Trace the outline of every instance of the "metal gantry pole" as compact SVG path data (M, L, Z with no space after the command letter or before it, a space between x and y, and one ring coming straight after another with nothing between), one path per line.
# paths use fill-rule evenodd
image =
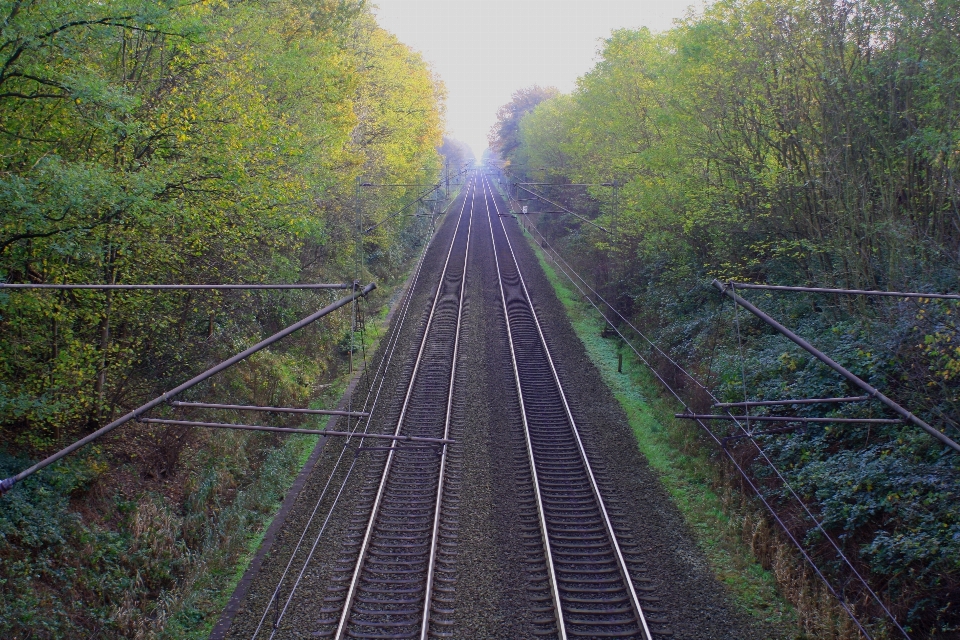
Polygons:
M612 184L613 190L613 216L612 227L615 235L618 227L619 211L619 201L620 183L615 178Z
M938 440L955 451L960 452L960 445L956 442L903 407L895 402L817 349L804 339L778 322L748 301L739 296L728 286L715 279L711 282L721 293L729 297L738 305L749 311L842 376L855 386L863 390L911 423L919 427Z
M960 300L960 294L925 293L919 292L907 292L872 290L846 289L813 287L770 285L735 282L730 281L729 285L742 289L753 289L779 291L817 293L848 295L884 296L889 297Z
M331 312L351 303L357 298L366 295L377 287L374 282L360 290L356 290L349 296L341 299L277 333L163 394L114 421L21 472L0 482L0 494L6 493L18 482L81 448L129 421L137 419L150 410L168 401L175 396L247 358L255 353L312 323Z
M356 179L355 194L355 202L357 231L355 252L354 289L359 285L362 265L362 238L363 234L362 225L361 202L361 176L358 175ZM354 352L356 335L358 302L355 298L352 305L352 310L350 344L350 357L349 370L352 375L354 369ZM352 405L352 396L350 402Z

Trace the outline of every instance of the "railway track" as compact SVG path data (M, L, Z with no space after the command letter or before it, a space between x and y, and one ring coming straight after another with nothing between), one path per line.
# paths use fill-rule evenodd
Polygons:
M452 612L452 584L455 580L452 562L456 550L458 469L463 454L453 445L445 447L422 446L394 442L388 447L362 447L357 454L382 457L381 473L370 476L361 493L362 506L356 510L324 603L315 636L337 638L413 638L448 637ZM475 180L467 189L472 191L471 205L462 208L428 315L393 434L447 439L456 432L453 415L466 274L477 193Z
M530 498L539 527L528 526L525 542L532 552L534 584L531 600L538 604L537 634L548 637L571 638L652 638L673 635L666 629L651 633L630 572L641 572L642 557L634 557L629 563L619 540L593 471L509 239L492 188L482 186L489 230L494 252L517 393L519 397L529 470Z
M230 638L257 640L311 636L330 638L635 638L763 638L729 614L724 594L694 562L696 549L675 527L680 519L662 511L654 475L644 467L622 424L623 418L592 369L579 370L577 338L563 320L562 309L500 197L478 172L452 206L443 225L422 253L362 405L369 418L341 450L332 450L319 457L308 495L288 522L297 525L276 538L277 557L268 556L237 611ZM412 442L368 445L367 433L453 440L445 449ZM554 361L557 354L575 358Z

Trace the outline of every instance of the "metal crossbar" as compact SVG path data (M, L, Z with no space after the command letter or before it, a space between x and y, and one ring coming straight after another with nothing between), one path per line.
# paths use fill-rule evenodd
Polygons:
M759 401L736 402L728 403L716 403L711 406L717 408L742 407L767 406L790 405L798 404L841 403L865 401L870 399L870 396L858 396L854 397L820 398Z
M94 290L304 290L319 289L326 290L333 289L337 290L352 289L355 285L351 283L307 283L285 284L171 284L167 285L153 284L44 284L22 283L0 283L0 289L19 289Z
M138 422L153 424L224 429L244 430L328 436L368 438L382 439L406 442L422 442L434 444L450 444L456 442L449 439L426 438L413 436L372 434L368 433L358 435L352 432L332 431L324 429L312 429L264 426L260 425L251 425L228 423L218 423L163 419L143 418Z
M246 411L255 411L281 413L322 415L332 415L352 417L365 417L371 415L366 412L362 412L335 410L291 408L225 404L174 401L170 403L172 406L180 408L195 408L218 409Z
M920 298L943 299L960 300L960 294L950 294L869 290L810 287L794 286L768 285L736 282L728 282L737 289L752 289L797 292L826 293L849 295L864 295L909 298Z
M790 330L754 305L735 293L736 284L722 283L718 280L714 279L712 283L722 294L728 296L738 305L749 311L842 376L851 383L888 407L911 423L919 427L945 445L960 453L960 445L956 442L906 409L883 394L877 389L867 383L825 354L814 347L806 340Z
M750 421L777 422L831 423L857 423L880 424L899 424L904 423L902 419L847 418L813 417L773 416L749 416ZM694 414L684 413L675 413L676 418L699 420L724 420L731 421L746 420L747 416L739 415Z

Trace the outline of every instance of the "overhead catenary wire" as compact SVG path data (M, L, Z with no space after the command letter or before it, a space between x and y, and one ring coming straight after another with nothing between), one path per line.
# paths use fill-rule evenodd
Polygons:
M579 279L583 286L608 308L648 344L716 402L716 398L713 393L652 341L585 281L554 248L549 247L553 253L561 272L601 316L656 378L683 407L687 413L693 413L684 400L625 336L572 277L571 272ZM838 593L735 457L723 445L721 441L703 421L697 420L698 424L722 451L790 540L857 627L867 638L871 637L852 610ZM908 634L833 539L768 456L758 442L750 437L750 442L754 445L765 462L773 471L848 568L905 638L911 638ZM543 242L548 242L535 224L530 223ZM738 420L733 422L749 436Z
M299 409L295 407L262 407L246 404L219 404L212 402L181 402L175 399L169 406L196 409L229 409L233 411L263 411L269 413L304 413L312 415L329 416L345 416L349 418L364 418L367 414L360 411L340 411L336 409Z
M68 284L0 283L0 289L29 289L78 290L311 290L315 289L326 290L344 290L354 288L354 283L305 283L283 284Z
M366 417L368 414L364 412L357 412L336 410L297 408L275 407L261 406L190 402L172 401L171 406L179 408L190 408L213 409L245 411L321 415L336 415L350 417Z
M175 396L207 379L244 360L248 357L311 324L320 318L352 302L359 297L364 296L376 288L375 283L370 283L365 287L333 303L261 341L251 347L196 376L167 392L140 406L132 411L15 475L0 481L0 494L6 493L18 482L105 435L120 426L143 415L152 409L166 402Z
M395 212L387 216L379 222L369 227L362 231L362 235L365 235L371 232L404 213L409 207L422 201L429 194L437 190L438 189L432 189L421 194Z
M541 200L556 207L598 229L607 233L611 233L608 229L573 211L555 202L548 199L532 190L522 186L518 183L517 185L519 189L522 189Z
M399 216L411 206L420 202L426 197L432 193L439 191L442 184L437 183L421 193L411 201L393 213L386 216L384 219L362 231L362 235L366 235L395 218ZM417 185L391 185L364 183L359 183L359 187L411 186ZM464 169L453 177L456 177L463 174L468 169Z
M906 298L960 300L960 294L951 294L870 290L828 288L814 287L791 286L756 284L730 281L730 285L743 289L752 289L778 291L800 292L851 295L880 296Z
M209 428L259 431L279 433L286 433L342 437L352 437L355 433L322 429L312 429L239 424L164 419L142 418L138 422L153 424ZM454 440L408 436L394 436L378 434L365 434L365 437L395 441L410 442L425 442L437 444L452 444Z

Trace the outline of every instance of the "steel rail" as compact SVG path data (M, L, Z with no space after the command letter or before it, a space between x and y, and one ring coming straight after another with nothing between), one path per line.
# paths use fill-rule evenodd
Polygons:
M960 294L950 294L869 290L790 286L755 284L729 281L735 288L779 291L821 293L849 295L881 296L907 298L920 298L960 300Z
M751 303L735 293L735 285L726 285L715 279L712 283L722 294L728 296L737 304L749 311L842 376L851 383L867 393L873 398L879 401L911 423L919 427L945 445L960 453L960 445L956 442L903 407L814 347L807 341L780 323Z
M276 427L230 423L223 423L190 421L167 419L141 418L139 422L144 423L207 428L243 430L328 436L339 437L353 437L357 435L353 432L346 432L321 429L315 429L280 427ZM456 442L445 438L441 439L412 436L377 434L363 434L363 438L383 439L404 442L422 442L442 445L451 444Z
M345 637L353 600L355 596L374 530L380 505L382 501L397 449L394 445L390 447L386 460L356 563L344 601L343 610L334 636L335 640L340 640ZM412 395L427 344L444 281L466 208L466 193L464 203L451 238L450 244L438 282L419 347L394 432L398 436L409 408ZM466 274L466 262L464 262L464 282ZM474 202L476 198L476 186L474 185ZM460 328L458 318L457 335ZM471 203L471 222L473 208ZM428 607L429 603L425 602L424 607ZM454 384L451 377L450 385Z
M318 415L330 415L352 417L365 417L369 415L368 412L316 409L275 407L208 403L173 401L170 406L181 408L194 408L217 409L245 411L254 411L278 413L284 413Z
M618 540L597 483L562 385L535 309L502 218L491 187L491 198L498 214L498 219L517 271L518 278L528 302L529 308L554 381L556 385L582 460L611 544L617 558L618 566L629 594L631 606L647 640L653 640ZM519 375L511 336L511 352L518 391L520 384ZM488 206L488 217L495 254L496 241L493 232L492 217ZM506 298L502 295L506 322L509 329L510 321L507 313ZM528 435L528 450L532 459L533 454L530 440ZM561 619L561 629L563 629L562 618L563 614L561 607L557 612ZM497 262L498 279L500 277L499 260ZM538 491L538 507L542 510ZM548 535L544 521L544 537ZM504 292L501 278L501 295ZM527 423L525 418L524 423L526 432Z
M65 290L306 290L317 289L326 290L333 289L337 290L352 289L357 285L351 283L330 283L262 284L172 284L168 285L152 284L56 284L0 283L0 289L42 289Z
M495 263L510 351L512 368L521 411L521 416L538 516L540 524L541 538L544 548L549 581L558 630L561 640L566 640L566 631L563 623L562 604L560 599L555 569L552 559L552 551L548 535L542 498L539 486L538 474L533 456L532 444L529 432L523 392L521 386L513 339L506 302L506 294L503 283L499 261L496 250L496 243L493 231L492 218L487 204L488 221Z
M52 455L13 476L0 481L0 495L6 493L18 482L92 442L122 425L141 416L152 409L168 401L174 396L225 370L252 355L310 324L322 317L350 303L357 298L365 296L376 288L376 283L371 283L362 289L329 305L267 338L148 402Z
M440 518L444 488L448 450L446 446L442 449L439 475L439 479L428 563L421 630L421 640L428 639L434 576L440 525ZM460 339L460 332L466 287L467 268L476 197L476 189L474 189L474 197L471 203L471 210L465 246L463 268L458 305L455 334L447 402L444 424L443 438L448 439L452 417L453 399Z

